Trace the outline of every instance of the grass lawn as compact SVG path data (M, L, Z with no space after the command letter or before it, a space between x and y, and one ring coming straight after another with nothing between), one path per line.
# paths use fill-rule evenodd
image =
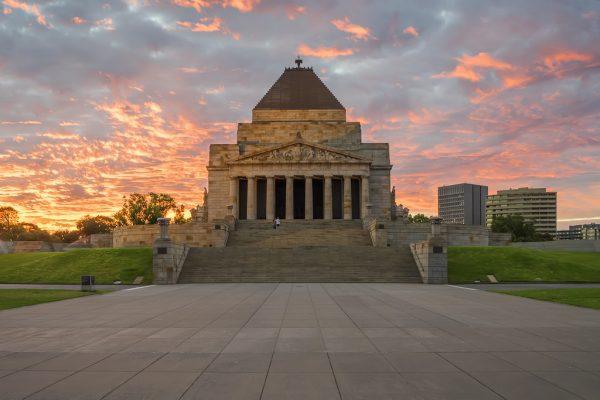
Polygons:
M0 310L14 308L31 305L81 297L100 293L98 292L83 292L71 290L28 289L0 289Z
M104 249L80 249L63 252L0 254L0 283L35 283L58 284L80 284L80 275L95 275L97 284L111 284L118 279L125 284L130 284L138 276L144 276L144 284L152 283L152 250L148 248L108 248Z
M600 254L594 253L547 251L532 249L512 247L448 247L448 266L449 282L454 283L471 283L475 281L488 282L486 275L495 275L499 282L600 282Z
M511 290L495 291L501 293L534 299L554 302L595 309L600 309L600 288L567 288L563 289L533 290Z

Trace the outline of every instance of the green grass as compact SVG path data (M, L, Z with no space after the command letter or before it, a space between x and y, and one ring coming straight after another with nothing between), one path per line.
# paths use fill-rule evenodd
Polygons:
M37 289L0 289L0 310L1 310L56 301L81 297L99 293L100 292L83 292L71 290L59 290Z
M449 281L453 283L471 283L475 281L488 282L486 275L495 275L499 282L600 282L600 254L594 253L547 251L513 247L450 247L448 251L448 267Z
M109 248L107 249L81 249L64 252L30 253L6 254L0 255L0 283L34 283L57 284L80 284L80 275L95 275L97 284L111 284L118 279L125 284L131 284L137 276L144 276L144 284L152 283L152 250L148 248Z
M534 299L548 301L600 310L600 288L566 288L564 289L532 290L500 290L495 292L501 293Z

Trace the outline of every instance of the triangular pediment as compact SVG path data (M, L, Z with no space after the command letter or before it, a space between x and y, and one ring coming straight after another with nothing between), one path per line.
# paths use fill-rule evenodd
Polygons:
M304 140L300 139L293 142L282 145L243 156L231 162L236 164L255 163L288 163L292 162L305 163L369 163L370 161L362 157L332 148L305 142Z

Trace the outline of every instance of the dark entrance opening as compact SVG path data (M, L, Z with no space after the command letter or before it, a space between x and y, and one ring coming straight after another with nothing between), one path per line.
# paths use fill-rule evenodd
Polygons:
M323 205L324 195L324 180L320 179L313 178L313 219L324 219L324 209Z
M240 220L247 220L247 179L240 179L239 182L238 200L239 204L239 213L238 215Z
M352 212L352 219L360 219L360 180L352 177L351 182L351 190Z
M257 219L266 219L266 189L267 181L263 178L259 178L256 182L257 201L256 205L257 209Z
M294 179L293 184L293 192L294 214L294 219L305 219L305 179Z
M343 180L334 178L332 180L332 219L343 219Z
M285 206L286 188L286 183L284 179L275 179L275 217L282 219L284 219L286 210Z

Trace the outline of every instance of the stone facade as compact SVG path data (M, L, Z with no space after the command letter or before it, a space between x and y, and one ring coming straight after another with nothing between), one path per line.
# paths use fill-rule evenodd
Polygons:
M346 111L321 82L310 68L288 68L252 112L252 123L239 123L236 144L211 144L208 169L209 177L208 221L229 217L237 219L328 219L364 219L367 215L390 219L390 172L389 147L387 143L362 143L360 122L346 122ZM292 105L286 102L290 95L280 93L287 90L294 92L300 84L314 87L311 97L304 99L301 91ZM332 108L310 108L319 105Z
M200 223L174 224L170 226L170 237L174 243L185 244L196 247L221 247L225 246L229 232L229 227L225 222L217 223ZM113 232L113 247L151 247L156 239L159 237L159 229L158 225L137 225L135 226L117 227Z

